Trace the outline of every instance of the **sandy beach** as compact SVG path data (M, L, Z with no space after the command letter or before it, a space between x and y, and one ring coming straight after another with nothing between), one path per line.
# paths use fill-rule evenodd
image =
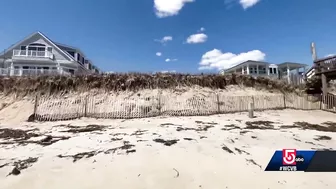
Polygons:
M0 188L6 189L32 188L37 189L48 188L52 189L61 188L154 188L206 188L210 189L221 188L273 188L334 188L336 173L270 172L263 172L275 150L286 148L309 149L330 149L336 146L336 135L334 130L317 131L320 129L308 129L304 130L298 126L294 128L295 122L323 125L324 122L336 122L335 114L321 111L307 111L285 110L276 111L256 112L256 118L251 119L244 113L188 117L162 117L128 120L101 120L84 118L70 121L39 123L31 123L25 122L17 123L2 121L0 135ZM13 136L9 134L13 129L27 130ZM12 171L15 166L20 168L20 174Z

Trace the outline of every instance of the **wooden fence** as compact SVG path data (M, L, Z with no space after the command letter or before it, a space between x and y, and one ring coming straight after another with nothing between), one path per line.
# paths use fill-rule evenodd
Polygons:
M176 96L176 97L160 95L150 96L144 96L136 98L131 98L120 95L118 96L111 95L95 96L88 95L69 98L61 97L57 98L43 97L37 97L34 112L36 120L43 121L47 121L68 120L83 117L113 119L123 119L140 118L160 116L196 116L218 114L240 112L248 111L248 103L253 102L255 111L292 108L290 109L309 110L319 110L319 109L336 112L335 106L336 102L336 97L330 95L323 100L320 96L311 96L285 95L279 94L263 96L227 96L227 93L214 93L209 95L188 97L184 96Z

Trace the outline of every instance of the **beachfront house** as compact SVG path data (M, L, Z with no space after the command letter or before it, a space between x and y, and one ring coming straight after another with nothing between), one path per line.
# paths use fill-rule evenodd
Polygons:
M304 81L304 76L305 70L308 65L299 63L286 62L279 64L274 64L266 62L249 60L224 70L221 70L221 74L233 73L246 75L250 75L256 77L260 76L263 77L269 77L278 79L285 80L289 83L296 84L303 83Z
M45 35L40 32L35 32L17 43L4 50L0 55L0 75L16 76L39 75L65 75L88 74L100 73L100 71L84 54L79 48L55 42L50 39Z

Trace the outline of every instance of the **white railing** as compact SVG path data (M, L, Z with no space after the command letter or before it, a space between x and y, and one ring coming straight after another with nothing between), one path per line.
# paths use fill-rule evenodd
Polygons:
M31 69L20 69L0 68L0 75L3 76L39 76L46 75L44 76L60 75L64 75L68 76L72 74L71 73L64 71L52 70L54 69L49 70Z
M24 50L13 50L13 56L16 57L25 57L42 58L48 58L53 59L53 54L51 52L47 51L40 51Z
M21 74L21 76L28 76L43 75L59 75L58 70L48 70L32 69L22 69Z
M307 79L308 79L312 78L315 74L315 69L313 68L307 72L306 75Z
M5 76L10 74L9 69L1 68L0 70L0 74L1 76Z

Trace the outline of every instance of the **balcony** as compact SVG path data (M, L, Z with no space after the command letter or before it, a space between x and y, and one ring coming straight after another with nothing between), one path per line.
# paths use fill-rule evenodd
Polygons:
M19 58L23 59L27 58L32 59L41 59L39 58L46 59L53 59L54 57L53 53L52 53L48 51L40 51L24 50L13 50L13 58Z

